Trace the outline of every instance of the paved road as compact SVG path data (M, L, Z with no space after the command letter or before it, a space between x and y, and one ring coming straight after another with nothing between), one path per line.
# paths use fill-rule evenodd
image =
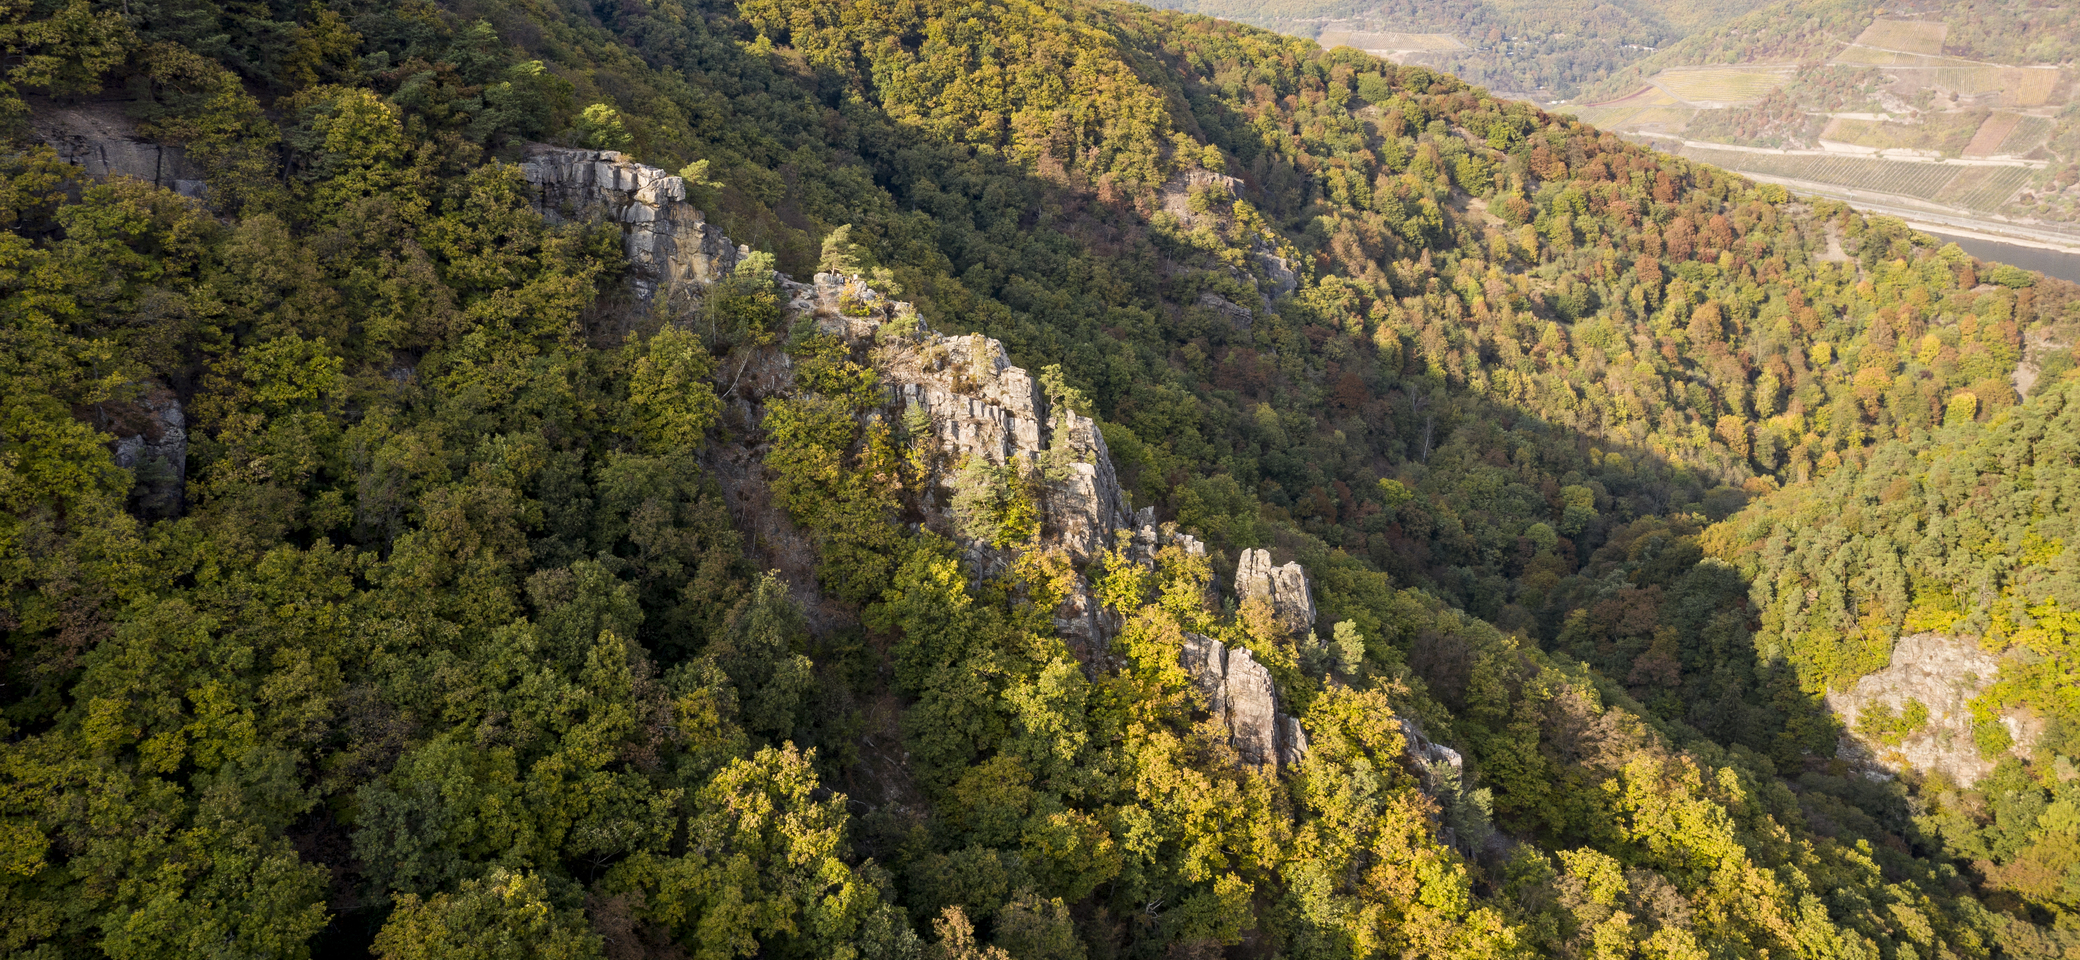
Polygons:
M1740 171L1735 172L1758 182L1779 184L1795 192L1843 200L1866 212L1898 217L1913 226L1950 233L1976 234L1990 240L2041 246L2072 254L2080 254L2080 233L2062 232L2035 227L1929 210L1893 195Z

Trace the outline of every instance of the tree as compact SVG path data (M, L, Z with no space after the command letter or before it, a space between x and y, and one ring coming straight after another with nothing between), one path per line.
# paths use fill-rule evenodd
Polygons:
M861 269L858 246L850 239L852 227L849 223L837 227L824 237L817 269L819 273L828 273L843 277L855 276Z
M495 868L485 878L463 880L456 894L439 893L426 900L410 893L399 897L390 918L375 939L374 953L384 960L433 960L440 957L461 960L586 960L604 957L601 938L589 928L580 910L557 907L540 875Z
M600 150L622 150L628 147L634 138L626 129L620 114L613 106L603 103L596 103L585 107L573 125L572 136L579 146Z

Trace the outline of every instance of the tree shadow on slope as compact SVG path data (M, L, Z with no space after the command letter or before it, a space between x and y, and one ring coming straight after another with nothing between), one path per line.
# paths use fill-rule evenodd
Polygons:
M1821 701L1803 688L1779 651L1757 650L1747 587L1728 567L1703 560L1695 540L1703 525L1737 510L1748 494L1728 468L1673 464L1631 443L1610 441L1486 399L1451 377L1420 370L1405 356L1381 357L1366 332L1327 327L1289 301L1241 320L1205 303L1202 293L1221 295L1224 266L1166 244L1149 209L1064 174L1041 175L957 144L934 141L854 96L848 79L822 70L777 74L768 60L731 43L702 49L697 68L755 80L759 108L774 116L773 93L813 98L817 111L771 123L770 143L740 148L782 176L790 229L805 233L846 218L939 328L997 336L1029 370L1057 362L1097 407L1131 494L1226 549L1309 541L1343 552L1564 657L1589 664L1683 742L1736 743L1777 759L1784 775L1832 778L1850 795L1867 792L1828 763L1836 731ZM1310 206L1304 175L1268 145L1252 123L1185 81L1176 93L1196 108L1180 126L1235 159L1249 198L1302 239ZM1421 642L1406 652L1411 664L1439 691L1464 690L1464 652ZM1433 251L1388 237L1374 255L1428 262ZM1892 796L1857 800L1898 827L1904 807ZM802 166L796 158L813 148L824 166Z

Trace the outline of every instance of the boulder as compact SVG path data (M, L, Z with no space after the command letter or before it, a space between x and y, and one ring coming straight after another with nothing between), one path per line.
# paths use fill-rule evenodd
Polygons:
M1243 550L1236 574L1235 591L1241 600L1262 599L1268 603L1279 622L1293 635L1303 634L1313 629L1316 613L1305 571L1297 561L1274 568L1268 549Z

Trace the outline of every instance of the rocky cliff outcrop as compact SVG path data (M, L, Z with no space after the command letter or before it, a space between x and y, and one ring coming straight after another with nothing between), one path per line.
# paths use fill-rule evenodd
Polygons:
M1206 701L1207 712L1228 731L1228 739L1244 763L1260 766L1271 764L1286 766L1301 762L1308 749L1306 737L1296 719L1279 711L1275 685L1268 670L1246 648L1229 648L1213 638L1187 632L1179 660Z
M1228 729L1230 742L1245 762L1258 765L1273 763L1283 766L1298 763L1305 757L1309 745L1297 719L1279 710L1279 700L1270 673L1247 648L1228 648L1213 638L1187 633L1179 660L1206 700L1209 714ZM1315 612L1303 568L1296 561L1274 569L1267 550L1244 550L1235 576L1238 595L1266 599L1283 625L1296 634L1311 627ZM1448 750L1420 740L1427 748L1457 757ZM1410 737L1411 750L1418 739Z
M670 300L697 296L700 288L732 271L743 252L706 220L702 212L686 201L685 180L663 170L638 163L617 152L530 145L521 166L523 176L536 190L539 211L553 220L600 217L620 225L636 298L646 303L661 294Z
M111 448L115 465L133 472L135 483L132 495L134 505L145 517L153 519L177 516L184 505L187 446L185 412L175 393L162 384L148 382L142 394L133 400L100 404L96 408L102 419L98 426L115 438Z
M1016 462L1052 472L1043 509L1043 537L1083 563L1113 546L1117 530L1138 541L1182 544L1191 553L1205 550L1190 536L1155 529L1152 516L1138 518L1131 512L1096 422L1065 407L1052 408L1033 376L1011 362L1000 341L980 336L945 336L923 328L910 305L884 297L857 278L820 273L807 284L780 277L795 315L814 318L820 329L869 348L889 394L889 417L921 416L949 461L972 456L1000 465ZM729 273L747 251L735 246L685 199L684 179L616 153L536 145L529 148L521 171L536 191L538 208L550 218L603 217L621 226L639 298L697 298L705 285ZM1095 637L1110 636L1095 610L1066 611L1065 622ZM927 509L947 502L941 495Z
M1280 623L1289 631L1297 635L1307 633L1313 628L1316 611L1304 570L1298 562L1291 562L1274 568L1269 550L1243 550L1235 578L1235 592L1241 600L1260 599L1268 603Z
M1050 471L1042 511L1044 542L1064 549L1077 563L1087 562L1114 545L1116 531L1138 532L1143 525L1129 509L1102 435L1093 419L1049 402L1033 376L1010 361L1000 341L978 335L946 336L922 328L908 304L886 300L856 279L818 273L813 284L795 287L794 310L816 317L820 328L855 343L874 343L874 361L889 395L891 416L924 423L950 461L976 456L998 466L1012 464ZM1172 533L1168 537L1203 553L1195 539Z
M186 197L200 198L206 191L202 172L179 147L157 144L141 138L120 104L100 103L60 106L39 102L33 107L31 125L37 137L53 148L63 160L78 166L97 179L119 176L136 178L172 190Z
M1221 229L1223 218L1231 213L1233 200L1241 195L1246 185L1238 178L1201 169L1194 169L1174 174L1158 192L1161 209L1172 216L1187 230L1205 226ZM1296 292L1300 278L1292 263L1265 237L1259 236L1251 241L1250 260L1256 269L1254 279L1238 268L1231 268L1231 274L1239 279L1253 279L1256 284L1263 309L1268 312L1276 300ZM1201 294L1199 303L1227 316L1239 327L1247 327L1255 317L1251 310L1217 294ZM1206 194L1205 199L1194 201L1197 194Z
M1405 740L1405 754L1417 769L1426 791L1434 797L1447 790L1456 790L1464 772L1464 760L1459 752L1429 739L1419 724L1407 718L1396 718Z
M806 284L778 275L792 314L870 354L887 394L887 407L876 415L929 432L941 460L918 505L929 521L947 519L952 466L966 457L1042 471L1042 546L1060 549L1080 566L1119 546L1130 559L1152 567L1162 550L1176 546L1188 555L1203 556L1206 548L1195 538L1155 521L1153 509L1132 510L1095 420L1050 401L1034 376L1012 363L1000 341L978 335L948 336L924 328L911 305L885 297L858 278L820 272ZM538 208L553 218L601 216L620 225L642 298L698 299L703 286L732 270L743 253L686 202L683 180L615 153L538 146L529 149L522 173L538 192ZM1244 650L1207 660L1218 673L1223 716L1250 762L1292 761L1306 748L1297 720L1278 712L1270 674ZM1098 604L1086 579L1078 577L1068 597L1053 614L1057 629L1087 662L1102 658L1121 625L1118 614ZM1289 564L1274 574L1274 604L1304 630L1313 620L1313 606L1297 564ZM966 542L967 557L980 577L1003 572L1011 554L982 543ZM733 415L748 425L757 417L749 399L731 399ZM1210 580L1203 585L1210 606L1217 595Z
M1968 638L1922 632L1897 639L1887 668L1860 678L1850 690L1828 693L1826 702L1847 727L1838 749L1843 757L1877 769L1897 772L1908 768L1945 774L1965 786L1992 772L1994 763L1980 756L1973 735L1972 701L1995 681L2000 659ZM2031 717L2002 716L2018 755L2026 755L2041 731ZM1923 709L1927 713L1924 721L1910 724Z

